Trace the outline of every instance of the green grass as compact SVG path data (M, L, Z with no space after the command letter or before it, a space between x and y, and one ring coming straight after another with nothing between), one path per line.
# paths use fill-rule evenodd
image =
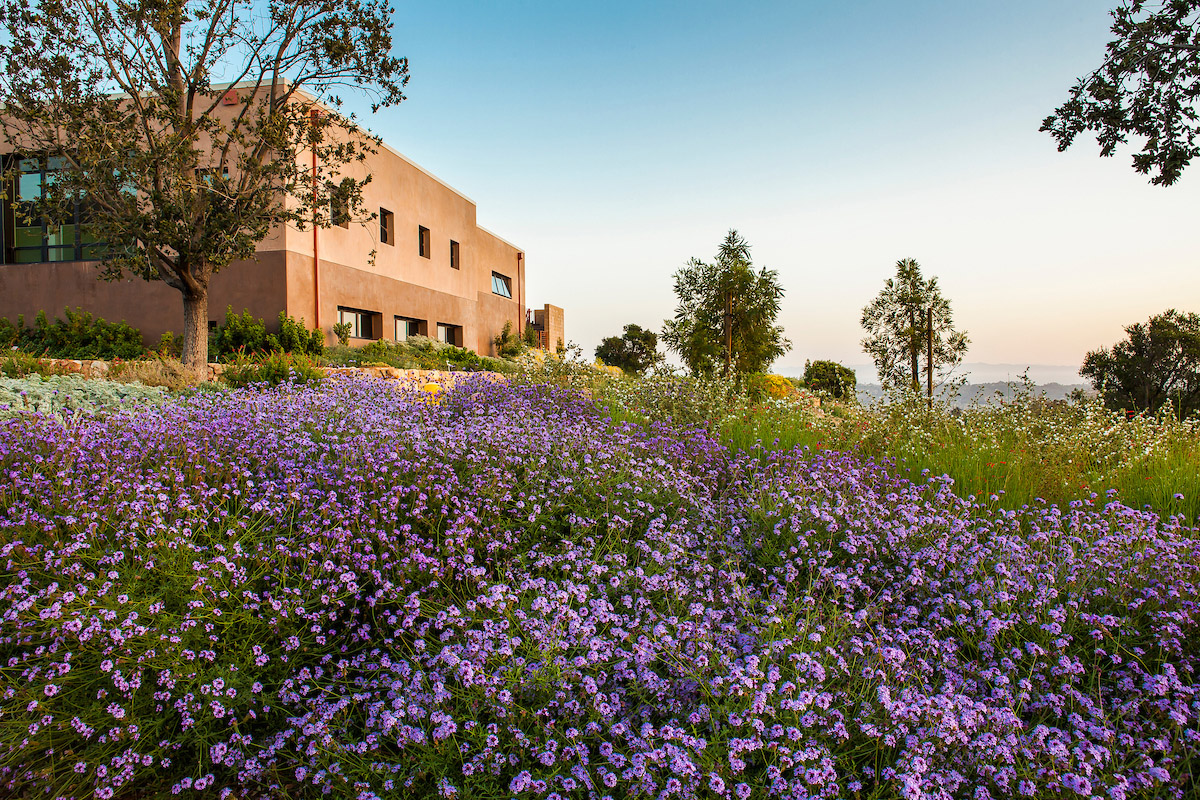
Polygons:
M744 451L760 445L770 450L799 447L853 451L870 458L894 460L896 472L915 481L925 481L928 475L949 475L959 496L979 498L1007 509L1043 501L1064 505L1077 500L1103 504L1111 497L1135 508L1147 507L1163 515L1180 515L1193 524L1200 516L1200 425L1195 421L1181 421L1168 417L1126 419L1092 399L1069 402L1046 402L1028 392L1009 404L975 406L956 416L947 406L898 401L862 407L828 406L823 416L780 402L760 405L727 418L719 430L724 444Z

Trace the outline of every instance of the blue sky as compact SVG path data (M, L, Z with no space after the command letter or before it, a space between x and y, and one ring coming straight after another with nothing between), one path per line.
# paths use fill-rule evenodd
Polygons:
M1037 127L1079 77L1099 63L1108 34L1110 2L744 2L474 3L447 1L396 5L396 52L410 58L409 100L366 120L388 143L478 202L480 224L527 250L529 305L549 302L566 308L568 335L589 353L629 321L657 329L675 308L670 276L692 256L710 258L729 227L750 239L755 263L776 269L787 292L781 319L794 348L776 367L801 367L807 357L863 364L858 317L901 258L914 257L940 281L972 343L968 361L1078 365L1087 350L1119 340L1124 325L1171 307L1200 311L1200 265L1194 232L1200 201L1200 165L1170 189L1152 187L1129 167L1129 151L1103 160L1089 139L1062 155Z

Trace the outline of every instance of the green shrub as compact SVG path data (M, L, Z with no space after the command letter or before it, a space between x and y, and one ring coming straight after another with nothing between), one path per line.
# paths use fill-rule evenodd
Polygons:
M110 323L102 319L94 319L91 314L78 308L74 310L67 308L64 312L65 319L50 321L44 311L38 312L32 328L25 327L23 315L15 325L6 319L0 327L0 343L29 353L64 359L95 359L136 358L145 353L141 331L123 322Z
M256 318L247 310L235 315L230 305L226 312L225 320L210 338L210 356L215 356L217 360L228 361L237 355L259 355L279 352L318 356L324 352L324 338L320 331L308 331L302 323L283 312L279 314L280 331L278 335L268 332L264 321Z
M166 331L160 337L157 353L161 356L169 357L177 359L181 357L182 353L182 338L176 336L172 331Z
M324 336L320 330L309 330L298 320L281 311L279 317L280 332L278 338L279 344L285 352L294 352L314 356L319 356L323 354L325 347Z
M825 360L806 361L804 377L804 384L810 391L823 393L840 400L853 401L856 397L856 375L854 371L836 362Z
M414 368L418 366L416 362L409 353L409 349L402 343L398 343L381 340L376 340L360 348L352 350L357 353L357 359L360 363L373 362L399 368Z
M23 317L18 317L18 323L14 323L5 317L0 317L0 348L4 349L17 348L23 326Z
M486 356L480 356L479 359L481 369L485 371L507 374L515 373L519 367L514 361L506 359L497 358Z
M329 366L352 366L383 365L402 369L419 368L419 365L402 343L395 343L378 340L361 347L354 347L339 344L325 349L321 362Z
M35 374L45 376L59 374L61 370L53 365L42 360L30 354L17 350L12 350L9 354L0 359L0 374L9 378L20 378Z
M340 345L348 347L350 335L353 329L351 323L347 322L340 322L332 325L332 330Z
M281 349L277 338L267 332L265 324L261 319L257 319L246 309L240 315L233 313L232 306L228 306L223 324L217 327L210 339L210 352L220 360L226 360L238 354L251 354L275 352Z
M513 330L512 321L506 321L501 332L494 337L493 342L497 354L500 358L509 359L514 359L521 355L526 349L526 344Z
M328 349L321 362L331 366L351 366L386 365L401 369L409 369L478 371L482 370L501 371L510 371L516 367L510 362L480 356L470 349L457 347L422 336L414 336L403 342L377 340L360 347L340 346Z
M232 363L228 365L221 377L224 382L232 387L239 388L257 384L265 384L273 386L285 383L299 384L322 379L324 376L313 360L301 353L285 353L277 351L264 354L256 357L239 354Z

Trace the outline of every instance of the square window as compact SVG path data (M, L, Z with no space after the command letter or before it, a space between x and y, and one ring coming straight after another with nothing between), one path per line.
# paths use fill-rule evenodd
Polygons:
M421 335L424 323L417 319L395 316L395 341L406 341L409 337Z
M419 256L426 258L431 258L430 234L430 230L422 226L419 226Z
M394 232L394 214L386 209L380 207L379 211L380 229L380 239L381 243L394 246L395 241Z
M353 338L368 339L380 339L381 331L378 321L381 317L380 313L340 307L338 307L338 324L344 324L348 323L351 327L349 336Z
M450 245L450 266L454 269L461 269L460 254L460 246L458 242L451 240Z
M439 322L437 325L437 337L439 341L456 346L461 347L463 342L462 327Z
M492 274L492 289L493 293L499 296L510 299L512 298L511 283L511 279L494 271Z

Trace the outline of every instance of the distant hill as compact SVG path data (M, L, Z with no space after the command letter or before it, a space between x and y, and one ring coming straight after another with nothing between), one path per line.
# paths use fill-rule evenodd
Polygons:
M1056 383L1066 386L1079 385L1083 383L1078 373L1079 365L1020 364L968 362L959 366L955 372L955 377L965 377L973 383L984 385L993 382L1017 381L1027 371L1029 378L1036 383L1048 385ZM859 385L879 383L873 364L844 364L855 371ZM772 369L779 374L796 377L802 376L804 369L803 363L797 364L778 364Z
M1000 382L987 382L989 383L965 384L952 404L963 409L975 402L979 403L1000 401L1012 397L1024 388L1018 383ZM1089 393L1093 391L1089 384L1075 383L1065 384L1054 382L1036 385L1034 393L1043 395L1050 400L1060 400L1068 398L1072 392L1078 389ZM882 388L877 384L858 384L858 394L861 402L870 402L880 399L883 395Z

